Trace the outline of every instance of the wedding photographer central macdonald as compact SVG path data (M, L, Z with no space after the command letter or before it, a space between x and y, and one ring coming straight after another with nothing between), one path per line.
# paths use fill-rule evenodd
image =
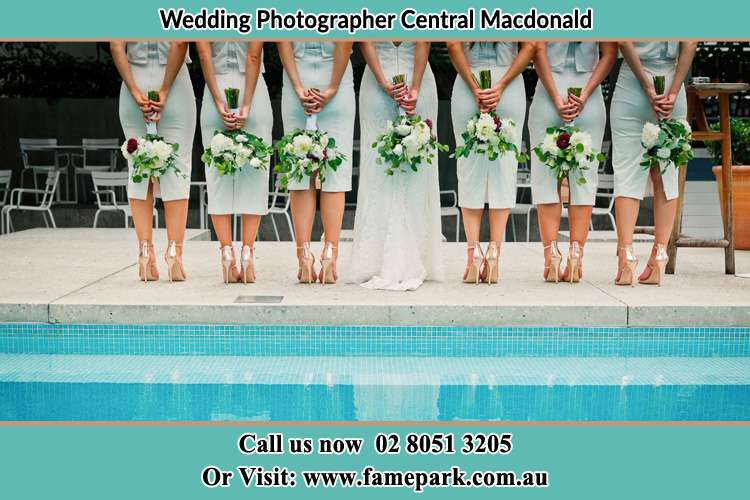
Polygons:
M505 12L501 9L470 8L463 12L451 12L444 9L438 12L421 12L413 8L405 8L398 13L390 12L371 12L367 7L353 13L312 13L301 10L291 13L281 12L274 8L257 8L253 14L244 12L230 12L223 8L217 8L212 11L203 8L195 14L183 8L159 8L158 13L162 28L166 31L217 30L233 30L243 35L255 31L282 32L295 30L304 32L309 31L324 35L334 31L343 32L354 35L369 31L390 31L397 27L410 31L472 31L477 29L491 31L514 30L592 30L594 25L594 11L590 7L584 11L576 7L569 12L541 12L534 8L524 13Z

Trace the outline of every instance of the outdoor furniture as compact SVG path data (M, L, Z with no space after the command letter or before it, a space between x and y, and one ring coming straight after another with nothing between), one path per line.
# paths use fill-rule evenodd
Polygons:
M590 225L590 230L594 231L593 220L593 216L608 216L613 230L616 230L616 224L613 212L614 203L615 199L614 194L614 174L605 174L599 173L598 178L598 184L596 196L597 199L602 198L608 199L607 207L601 207L594 205L592 209L592 217Z
M277 241L281 241L274 215L282 214L285 217L292 240L294 240L293 226L290 215L290 205L291 199L289 191L282 188L278 179L275 181L275 187L271 195L268 216L269 214L273 226Z
M670 274L674 274L678 247L725 248L725 274L734 274L735 270L733 209L732 188L732 166L729 95L750 90L750 84L742 83L706 83L687 85L688 101L688 122L694 120L693 141L719 141L722 147L722 200L721 207L723 218L724 239L706 239L692 238L681 233L681 223L683 207L687 166L681 167L679 173L679 192L678 205L673 230L668 247L669 260L665 271ZM704 109L700 100L711 96L717 96L719 104L719 131L709 130Z
M6 205L9 193L10 193L10 184L12 176L12 170L0 170L0 211ZM0 224L0 234L3 234L3 226L4 225Z
M12 232L13 228L10 215L13 210L24 211L41 212L46 226L56 228L55 221L51 210L51 206L57 189L60 176L59 170L48 170L44 189L17 188L12 190L10 195L10 199L7 205L3 206L0 215L0 232ZM42 195L41 200L38 205L23 204L23 194Z
M199 196L199 229L208 229L208 219L207 208L208 204L207 191L207 186L206 181L191 181L190 186L191 188L195 187L198 188Z
M460 224L461 214L460 210L457 205L457 195L456 191L452 190L444 190L440 192L440 196L446 195L451 197L453 201L449 205L443 206L441 202L441 217L456 217L456 237L455 241L458 242L460 238Z
M92 171L103 172L112 171L116 169L117 157L120 147L120 142L118 138L100 139L82 138L82 154L75 154L71 155L71 161L73 165L74 176L74 201L79 202L78 181L79 176L84 176L83 182L85 182L85 178L90 176ZM81 160L81 165L76 165L75 159Z
M97 227L99 215L103 212L121 212L124 217L124 227L128 229L130 219L132 219L132 214L130 206L127 199L118 200L116 191L116 187L126 189L128 181L128 171L116 172L91 171L90 173L94 187L93 193L95 194L98 209L95 214L93 224L93 228ZM154 222L154 227L158 229L158 212L155 206L153 210Z
M24 180L26 172L31 172L33 179L33 185L35 190L39 190L38 181L38 175L45 174L51 170L57 171L68 179L68 168L70 165L70 153L64 151L72 148L69 146L59 146L57 139L51 138L19 138L19 143L23 166L24 169L21 175L21 186L24 187ZM70 189L67 181L66 184L66 199L70 202ZM57 202L62 202L61 194L59 190L56 192ZM39 196L35 198L39 203Z

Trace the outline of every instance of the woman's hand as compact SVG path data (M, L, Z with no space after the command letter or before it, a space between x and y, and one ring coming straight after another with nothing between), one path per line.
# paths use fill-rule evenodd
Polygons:
M135 90L131 95L142 113L144 114L144 117L149 115L152 113L151 104L146 94L144 94L138 90Z
M568 123L574 120L577 115L577 109L570 99L563 100L558 94L554 99L554 103L558 113L563 122Z
M235 116L235 128L239 130L244 128L246 124L247 118L249 115L250 109L250 105L243 105L239 110L239 114Z
M582 89L580 97L573 94L568 93L568 102L572 104L575 108L576 112L576 117L580 116L590 95L586 89Z
M225 128L230 131L235 129L236 121L237 118L235 114L231 113L228 108L226 103L222 100L217 100L219 101L215 101L216 108L221 118Z
M398 103L401 108L406 112L407 116L414 116L416 113L417 102L419 97L419 90L414 88L407 88L407 91L405 95Z
M309 90L311 98L315 104L314 112L317 113L321 111L330 101L336 94L338 89L331 87L329 87L324 90L312 89Z
M669 118L673 110L677 97L677 95L671 93L666 95L660 95L656 97L655 101L658 107L659 111L657 114L660 118L665 119Z
M302 106L303 106L304 113L306 116L310 116L316 112L317 105L313 99L311 92L307 89L303 87L299 87L294 89Z
M493 111L496 109L500 102L502 95L504 89L500 85L496 85L488 89L479 90L480 111L484 113Z
M408 87L403 83L390 83L386 82L381 86L384 92L388 94L394 101L394 102L398 103L406 97L408 93Z

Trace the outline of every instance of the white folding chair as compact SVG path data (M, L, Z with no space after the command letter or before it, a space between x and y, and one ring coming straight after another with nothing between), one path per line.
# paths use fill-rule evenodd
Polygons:
M130 219L132 219L132 214L131 209L127 200L118 200L117 195L116 188L126 188L128 183L128 171L112 172L91 171L90 173L94 187L93 192L95 196L98 209L96 211L92 227L97 228L99 215L104 212L121 212L124 217L124 227L128 229ZM157 208L153 207L154 227L158 228L158 213Z
M66 199L70 200L70 189L67 181L68 175L68 168L70 165L70 155L53 150L58 144L57 139L51 138L19 138L19 143L23 166L24 169L21 175L21 186L24 187L24 179L27 172L31 172L33 179L33 185L35 190L39 190L38 181L38 175L45 174L51 170L56 171L65 176L66 182ZM61 202L61 194L59 190L56 192L57 202ZM44 147L51 148L45 152ZM36 195L36 201L39 202L39 197ZM53 163L47 163L51 159Z
M461 212L457 205L457 194L455 190L444 190L440 191L441 201L443 196L444 195L452 197L452 202L448 205L441 205L441 217L456 217L456 237L455 241L458 242L460 237L460 224Z
M270 193L269 215L273 225L274 231L277 241L281 241L276 221L274 215L283 215L286 221L292 240L294 239L293 227L289 211L291 199L289 191L282 188L278 179L275 182L274 192Z
M600 173L598 177L598 184L596 196L597 200L600 198L608 199L608 203L606 207L599 207L595 205L592 210L592 221L589 229L594 230L593 221L593 216L608 216L614 231L616 231L616 224L613 212L614 203L615 199L614 194L614 174L602 174Z
M118 149L120 140L116 138L100 139L82 138L82 154L79 155L75 154L71 156L74 169L74 201L79 202L78 178L83 175L83 183L94 171L101 172L113 171L116 167ZM81 165L76 165L75 159L81 160Z
M24 211L41 212L46 227L56 228L55 221L51 210L51 206L58 186L60 172L56 170L48 170L44 189L17 188L12 190L10 196L10 201L2 209L1 215L0 231L12 232L13 228L11 218L11 212L15 210ZM39 205L23 204L23 194L42 195Z
M12 170L0 170L0 212L5 205L6 205L10 191L10 186L12 175ZM4 224L0 224L0 234L3 234L3 228Z

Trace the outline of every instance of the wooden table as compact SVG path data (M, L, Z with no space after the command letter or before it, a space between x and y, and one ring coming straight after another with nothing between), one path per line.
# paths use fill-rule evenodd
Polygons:
M675 221L668 247L669 260L666 271L672 275L675 270L677 248L682 247L725 248L725 274L735 274L734 236L732 186L732 164L729 96L735 93L747 91L750 85L743 83L707 83L703 84L694 84L687 86L688 111L687 118L689 122L694 123L693 141L719 141L722 147L722 185L724 203L721 204L724 234L724 239L712 240L693 238L681 233L681 223L687 166L680 168L679 177L679 197ZM718 97L720 125L719 131L711 130L708 125L701 99L712 96Z

